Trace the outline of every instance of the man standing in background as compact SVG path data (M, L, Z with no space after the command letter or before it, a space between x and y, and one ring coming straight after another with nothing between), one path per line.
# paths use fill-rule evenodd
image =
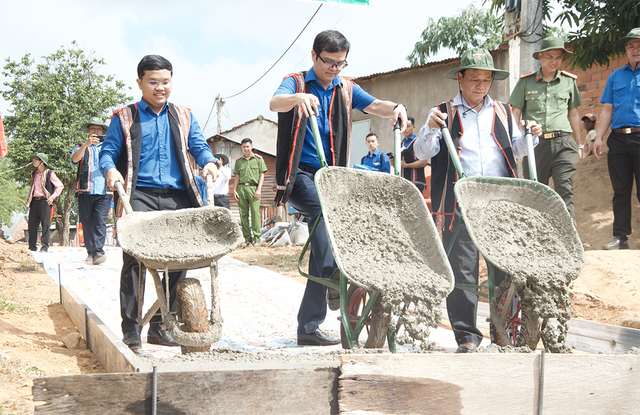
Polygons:
M369 150L369 151L366 155L362 157L361 162L362 165L367 166L377 171L385 173L391 173L390 167L391 168L389 157L378 149L379 143L379 139L375 133L369 133L366 137L366 144Z
M92 261L93 265L97 265L106 261L104 246L106 235L106 222L112 196L106 193L106 180L99 168L99 156L107 126L97 119L93 119L82 125L81 130L89 135L85 143L74 145L71 158L73 164L78 166L76 189L78 201L79 219L82 225L85 248L88 255L85 261Z
M245 247L259 243L261 235L260 203L261 191L264 180L264 174L267 170L265 162L261 156L252 152L253 147L251 138L244 138L241 142L243 156L237 158L235 164L233 173L235 174L234 187L234 196L238 202L238 207L240 215L243 235L246 241L241 245ZM252 215L249 220L249 213Z
M407 117L407 127L403 134L401 157L402 176L413 183L417 187L420 192L422 192L426 186L425 167L429 164L429 160L420 160L416 157L413 144L416 138L415 131L415 121L413 117Z

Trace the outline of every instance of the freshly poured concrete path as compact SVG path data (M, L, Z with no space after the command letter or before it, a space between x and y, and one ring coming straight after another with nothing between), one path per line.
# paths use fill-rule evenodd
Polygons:
M323 347L298 347L296 342L297 313L304 290L303 284L269 270L224 257L218 261L219 271L218 278L223 326L222 339L213 345L247 352L270 351L281 353L308 353L312 350L319 353L340 350L341 346ZM62 284L74 292L117 338L121 338L119 298L119 284L122 261L122 252L120 248L106 248L107 262L96 266L84 261L87 252L81 248L51 248L48 254L33 253L38 262L42 262L46 271L57 284L59 266ZM444 329L432 330L430 338L438 344L437 349L444 352L453 352L457 346L451 331ZM180 349L146 344L146 327L143 331L143 348L157 357L166 357L180 354ZM339 311L328 311L327 317L321 328L333 337L339 337ZM210 279L209 268L189 271L188 276L200 279L208 304L210 301ZM148 274L144 303L146 311L156 298L152 278ZM490 342L485 339L482 345L487 346ZM479 317L480 324L484 317Z

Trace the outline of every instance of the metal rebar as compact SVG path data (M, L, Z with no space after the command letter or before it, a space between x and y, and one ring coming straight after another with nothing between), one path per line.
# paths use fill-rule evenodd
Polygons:
M58 275L59 289L59 293L60 303L62 306L62 293L61 274L61 265L59 262L58 267Z
M152 387L152 415L157 415L157 366L153 366Z
M91 346L90 348L89 328L88 313L88 308L86 308L84 309L85 313L85 332L86 348L90 350Z
M544 364L545 350L541 350L540 361L540 372L539 383L538 410L538 415L542 415L543 411L543 400L544 378Z

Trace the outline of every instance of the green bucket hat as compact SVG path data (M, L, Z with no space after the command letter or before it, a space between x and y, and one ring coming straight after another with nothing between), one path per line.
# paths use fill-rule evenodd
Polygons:
M627 35L627 36L620 39L616 42L615 47L616 50L624 53L626 50L625 51L626 44L629 40L636 39L640 39L640 26L639 28L635 28L630 31Z
M94 125L101 126L103 129L103 134L107 134L106 133L108 126L106 125L100 120L96 118L92 118L86 123L81 126L80 130L84 132L88 132L88 126L90 125Z
M222 160L222 165L227 165L229 162L229 158L225 154L217 153L213 156L217 159Z
M504 70L496 69L494 65L493 57L488 50L481 48L474 48L466 51L461 55L460 67L452 70L445 74L444 77L451 79L457 79L457 73L463 70L470 69L485 70L494 72L494 80L504 80L509 76L509 72Z
M37 157L38 158L48 167L50 167L50 165L48 163L48 157L46 154L37 152L31 156L31 160L32 160Z
M567 59L572 52L566 49L564 46L565 43L563 39L558 37L548 37L543 39L541 45L541 49L533 53L532 55L534 59L539 60L539 53L545 51L559 49L565 52L563 60Z

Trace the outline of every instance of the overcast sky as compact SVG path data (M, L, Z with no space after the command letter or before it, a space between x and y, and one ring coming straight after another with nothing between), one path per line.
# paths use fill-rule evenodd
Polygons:
M355 77L389 71L409 65L405 58L412 50L429 17L436 20L442 16L453 16L471 3L480 8L483 4L478 0L371 0L369 6L356 6L298 0L198 0L182 1L110 0L0 0L0 57L3 68L7 57L15 62L28 52L37 62L75 40L84 51L93 51L108 64L102 68L103 75L111 74L132 88L128 93L136 102L141 96L136 84L136 65L145 54L161 54L172 62L174 69L174 85L170 101L191 107L198 121L204 127L216 95L231 96L243 90L263 75L289 46L322 3L321 9L295 44L283 58L261 81L239 96L229 99L223 110L222 131L227 130L261 115L274 121L278 117L268 109L268 102L285 74L311 68L310 53L314 37L322 30L333 29L341 31L352 44L348 59L349 65L341 75ZM205 131L207 137L216 133L217 122L214 111ZM9 114L9 103L0 98L0 113ZM451 51L444 51L432 60L446 59L456 55Z

